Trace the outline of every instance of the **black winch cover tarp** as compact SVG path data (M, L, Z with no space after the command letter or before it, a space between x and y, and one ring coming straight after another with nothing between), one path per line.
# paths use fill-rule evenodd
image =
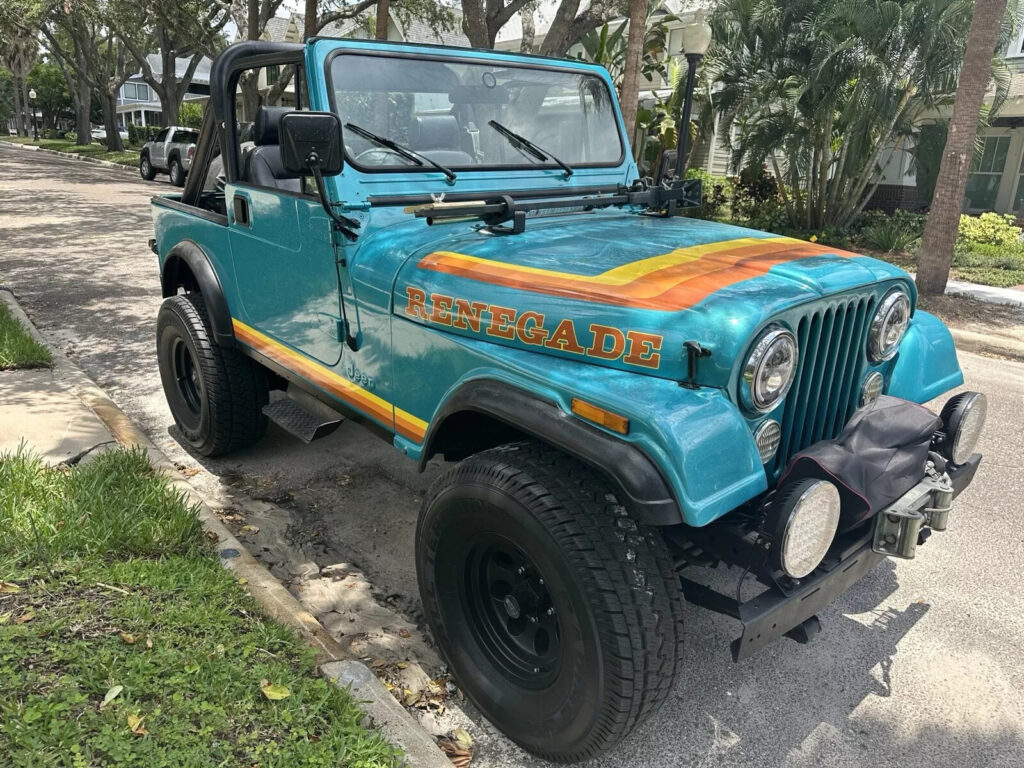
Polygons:
M856 411L838 438L815 443L791 459L780 481L781 485L807 478L825 479L836 484L839 489L842 507L839 530L848 530L901 497L923 478L932 436L942 423L938 416L922 406L899 398L880 396L873 403Z

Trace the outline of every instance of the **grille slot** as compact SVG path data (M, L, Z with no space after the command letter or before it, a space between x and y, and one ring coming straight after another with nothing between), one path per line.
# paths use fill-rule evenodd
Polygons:
M783 408L780 446L772 467L776 473L781 470L793 454L818 441L833 438L839 434L858 405L859 380L864 363L864 350L875 300L874 296L857 296L834 302L818 308L799 319L796 330L800 359L796 376Z

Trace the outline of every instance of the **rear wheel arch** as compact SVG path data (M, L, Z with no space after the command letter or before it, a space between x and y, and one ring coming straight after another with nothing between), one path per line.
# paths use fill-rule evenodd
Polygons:
M231 315L221 283L209 257L197 243L186 239L172 248L164 261L161 273L162 294L165 298L180 293L198 293L203 296L214 340L219 346L234 347L235 341Z
M538 440L594 468L609 479L640 521L650 525L674 525L683 522L682 512L667 482L653 460L639 447L616 438L569 415L555 403L507 383L489 379L479 379L465 383L442 404L427 430L420 462L421 471L433 455L444 454L447 459L458 460L481 451L526 438Z

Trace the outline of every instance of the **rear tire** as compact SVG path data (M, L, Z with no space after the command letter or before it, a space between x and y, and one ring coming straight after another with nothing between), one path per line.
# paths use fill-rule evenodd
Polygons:
M171 158L168 169L170 181L174 186L183 187L185 182L185 173L178 157Z
M682 598L667 547L658 532L638 524L618 501L605 478L557 450L535 442L522 442L482 452L451 468L434 482L423 502L417 529L417 570L424 609L434 635L464 692L497 727L527 751L549 760L571 762L591 758L613 747L657 709L671 691L677 674L682 634Z
M139 165L140 175L144 180L151 181L155 178L156 172L152 165L148 154L143 154L140 158L140 167Z
M245 447L258 441L264 434L267 421L261 409L268 401L268 387L263 369L236 350L224 348L213 343L205 303L200 293L190 293L166 298L159 312L157 326L157 348L159 368L166 399L179 431L190 446L203 456L216 456Z

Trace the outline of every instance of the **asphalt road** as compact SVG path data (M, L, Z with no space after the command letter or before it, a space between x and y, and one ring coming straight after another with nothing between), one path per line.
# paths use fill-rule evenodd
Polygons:
M609 766L1023 766L1024 756L1024 541L1019 500L1024 496L1024 364L961 354L968 386L990 395L989 425L980 447L987 457L974 485L958 501L948 532L934 535L913 562L884 562L821 615L826 631L807 647L785 640L739 664L732 663L727 647L738 631L733 620L689 607L684 673L665 708L614 753L591 765ZM149 184L125 173L0 146L0 284L13 287L36 324L79 364L177 463L202 470L193 480L209 489L223 484L284 505L291 513L289 535L321 563L345 560L359 565L382 593L415 619L419 612L413 575L413 529L419 496L428 481L389 447L348 422L335 434L308 447L273 429L259 446L229 459L199 462L174 441L154 362L154 324L160 299L155 259L146 244L151 234L148 196L170 189L164 179ZM476 767L537 764L480 723Z

